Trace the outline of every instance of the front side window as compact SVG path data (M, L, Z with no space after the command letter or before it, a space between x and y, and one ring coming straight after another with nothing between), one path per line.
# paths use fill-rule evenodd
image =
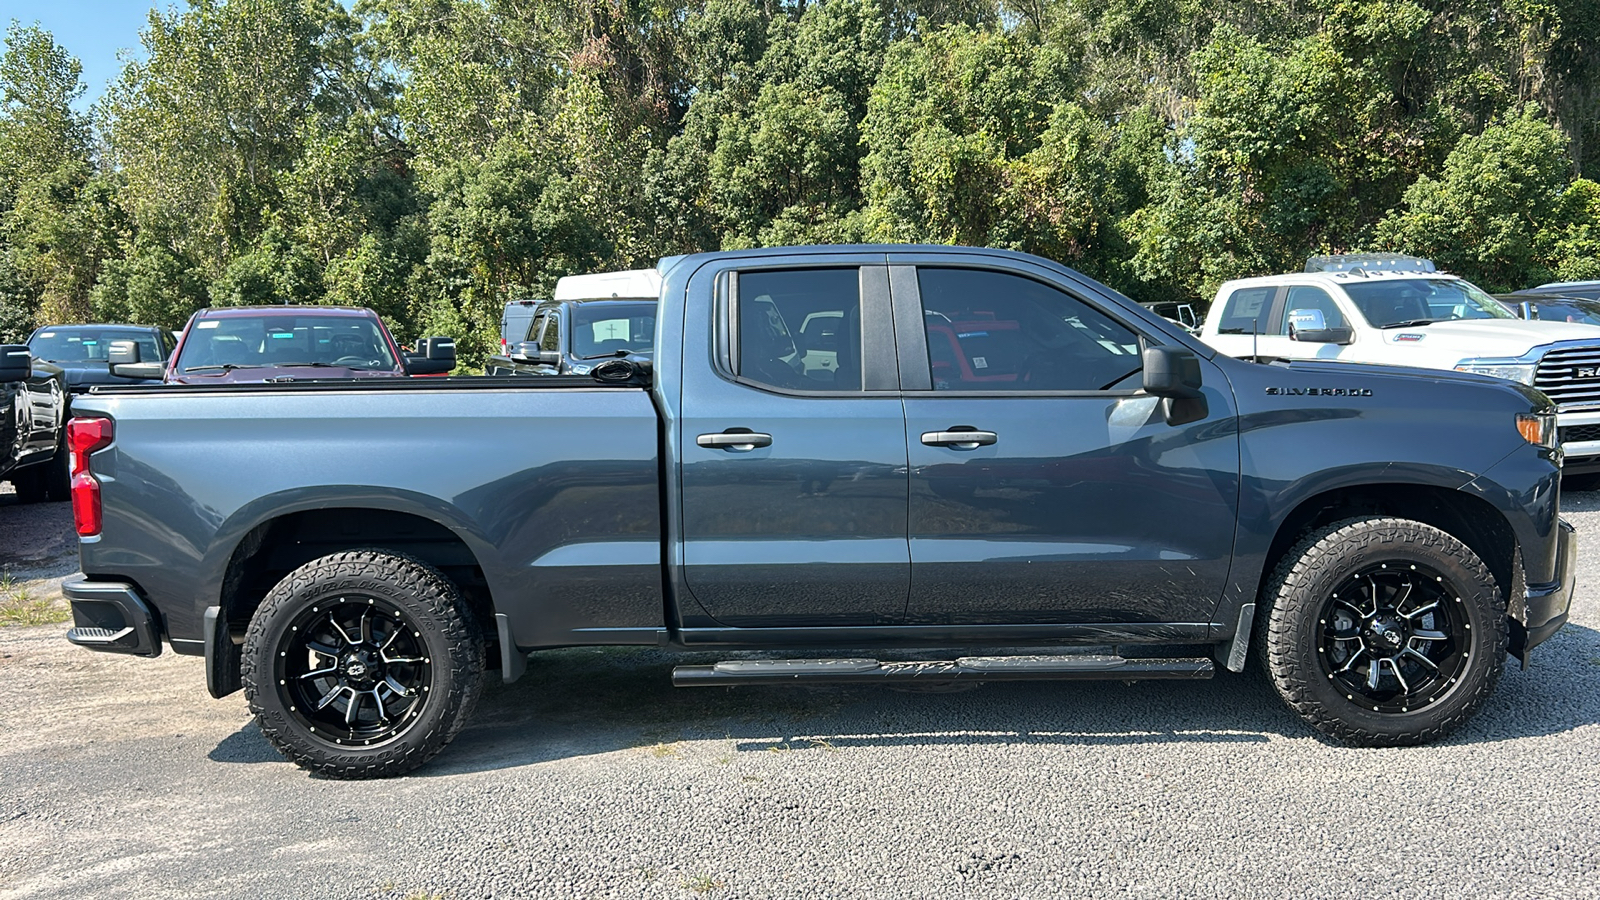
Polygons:
M739 272L735 302L737 321L736 374L747 380L783 390L856 391L863 389L860 356L861 321L859 275L857 268Z
M1288 327L1291 315L1295 310L1316 310L1322 312L1326 328L1337 328L1345 326L1345 321L1334 300L1326 291L1314 286L1296 285L1288 288L1286 298L1274 329L1268 333L1279 335L1288 335L1290 331Z
M548 315L545 320L544 330L540 339L540 351L560 352L560 317L555 315Z
M951 268L919 268L918 274L932 383L935 390L978 391L1091 391L1138 387L1136 376L1142 369L1138 336L1127 327L1076 297L1032 279L1002 272Z

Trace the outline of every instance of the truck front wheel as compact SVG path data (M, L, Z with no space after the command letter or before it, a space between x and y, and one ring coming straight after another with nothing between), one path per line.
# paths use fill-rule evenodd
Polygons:
M416 769L441 751L461 729L480 693L484 667L484 641L469 608L454 585L436 569L410 556L368 549L327 555L293 571L273 588L251 620L241 657L244 692L262 733L286 758L311 771L333 778L372 778L398 775Z
M1467 721L1490 695L1503 669L1509 637L1501 590L1477 554L1451 535L1421 522L1387 517L1363 517L1335 523L1311 533L1294 547L1277 569L1263 596L1271 606L1259 641L1272 682L1287 704L1320 732L1352 746L1396 746L1418 744L1442 738Z

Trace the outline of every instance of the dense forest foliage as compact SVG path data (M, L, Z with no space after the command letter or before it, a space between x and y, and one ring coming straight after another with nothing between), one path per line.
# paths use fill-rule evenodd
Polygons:
M78 62L45 30L12 22L0 61L0 340L18 340L36 323L110 319L178 327L200 306L276 302L357 304L379 310L404 341L426 333L455 334L468 361L490 350L503 301L542 295L565 273L651 265L659 255L760 245L854 241L965 243L1022 249L1067 263L1139 299L1205 299L1224 278L1298 269L1308 253L1394 248L1426 255L1494 291L1600 275L1600 183L1600 103L1600 0L502 0L190 0L188 8L151 13L137 52L89 114L73 106L85 91Z

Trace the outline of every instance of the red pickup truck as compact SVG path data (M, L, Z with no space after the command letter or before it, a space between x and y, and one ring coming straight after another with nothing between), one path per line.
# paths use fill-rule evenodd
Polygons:
M428 338L422 354L404 354L377 314L366 308L273 306L201 309L191 317L168 364L140 362L137 346L120 342L112 347L111 360L115 374L131 377L159 377L170 384L206 384L358 378L381 378L448 373L455 363L454 342L446 338Z

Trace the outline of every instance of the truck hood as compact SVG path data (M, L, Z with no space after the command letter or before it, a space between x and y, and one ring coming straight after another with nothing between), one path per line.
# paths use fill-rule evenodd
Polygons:
M322 367L300 366L291 367L261 366L257 367L244 367L228 370L209 370L168 375L167 383L182 384L212 384L257 383L280 379L307 380L390 378L406 377L406 373L398 369L386 370L370 370L341 367Z
M1517 319L1483 319L1446 321L1425 325L1382 330L1385 344L1412 345L1425 352L1457 358L1514 358L1523 356L1535 347L1560 341L1587 340L1600 343L1600 326L1563 322L1530 321Z
M1534 409L1549 409L1554 407L1546 396L1532 388L1518 382L1482 375L1438 368L1333 360L1279 360L1267 365L1273 368L1281 368L1290 376L1297 373L1315 373L1323 375L1350 376L1356 379L1369 379L1375 377L1414 380L1472 382L1517 393L1528 400Z

